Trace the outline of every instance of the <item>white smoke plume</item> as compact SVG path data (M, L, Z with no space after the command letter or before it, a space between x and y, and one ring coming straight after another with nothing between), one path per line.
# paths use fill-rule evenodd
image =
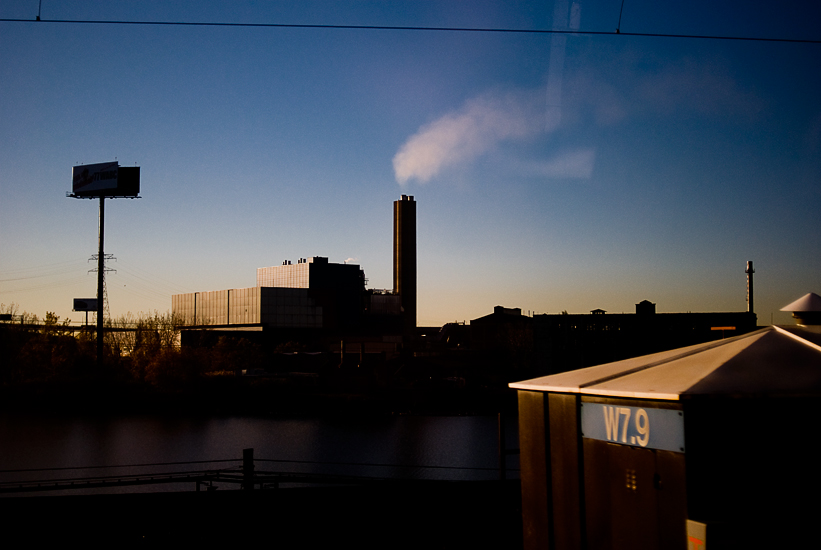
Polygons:
M565 151L544 162L534 163L527 167L521 167L527 172L533 175L547 178L566 179L589 179L592 174L595 162L595 158L596 154L595 149L588 148L572 150Z
M446 167L472 160L493 149L501 141L511 139L522 139L536 134L544 129L536 94L511 94L500 97L484 96L467 101L463 107L423 126L403 144L392 160L396 179L402 186L413 178L424 184Z

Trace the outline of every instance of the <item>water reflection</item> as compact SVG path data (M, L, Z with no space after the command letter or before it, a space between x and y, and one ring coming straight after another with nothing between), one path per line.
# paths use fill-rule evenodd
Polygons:
M110 466L167 463L147 469L155 473L238 466L244 448L254 448L256 459L268 459L276 462L257 461L256 470L420 479L475 480L498 478L497 417L394 417L310 419L274 419L243 417L195 418L140 416L100 418L0 414L0 439L3 443L0 464L2 481L111 475L121 476L146 472L146 468L99 468ZM112 488L106 492L192 490L193 483L183 487L179 484L120 488ZM507 447L518 447L515 417L507 420ZM222 459L236 459L237 463L191 464L167 464ZM513 455L508 459L509 477L517 477L518 459ZM77 467L81 470L10 472L10 470Z

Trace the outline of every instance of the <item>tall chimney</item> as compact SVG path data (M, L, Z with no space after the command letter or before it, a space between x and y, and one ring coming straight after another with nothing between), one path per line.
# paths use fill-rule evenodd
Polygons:
M752 261L747 261L747 265L745 273L747 274L747 301L748 307L747 311L750 313L754 313L754 306L753 283L753 276L754 270Z
M393 272L394 282L394 292L399 293L403 315L403 332L406 337L412 337L415 332L417 320L417 281L416 258L416 205L413 196L402 195L400 200L394 202L394 268Z

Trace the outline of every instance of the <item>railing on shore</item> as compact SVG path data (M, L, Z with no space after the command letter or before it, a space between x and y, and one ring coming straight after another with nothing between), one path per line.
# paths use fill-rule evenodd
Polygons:
M301 461L270 459L255 459L253 448L243 450L243 458L205 461L171 462L108 466L0 470L0 475L102 469L109 470L142 468L146 469L164 466L189 466L205 464L232 464L223 468L218 468L116 475L92 476L6 481L0 481L0 494L43 492L50 491L102 489L120 487L177 483L195 483L196 491L217 489L218 484L235 484L242 490L275 489L287 484L311 486L344 485L358 485L376 482L423 482L430 481L400 476L373 476L257 470L255 463L323 466L366 467L380 467L396 469L471 471L497 472L497 468L405 465L391 464ZM506 469L502 462L499 469L499 479L505 480L505 471L518 471Z

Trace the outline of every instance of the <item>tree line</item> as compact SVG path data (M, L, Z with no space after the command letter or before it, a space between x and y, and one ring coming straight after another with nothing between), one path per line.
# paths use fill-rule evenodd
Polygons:
M47 312L42 320L36 315L25 312L19 314L17 304L0 304L0 313L11 314L16 322L0 322L0 384L6 387L29 384L50 383L101 382L143 384L160 389L175 390L207 377L232 376L240 370L259 367L263 357L259 346L243 339L219 338L214 345L207 348L180 347L182 323L180 318L170 313L128 314L105 321L104 345L104 362L98 365L95 328L92 324L82 330L69 326L69 319L62 320L53 312Z

